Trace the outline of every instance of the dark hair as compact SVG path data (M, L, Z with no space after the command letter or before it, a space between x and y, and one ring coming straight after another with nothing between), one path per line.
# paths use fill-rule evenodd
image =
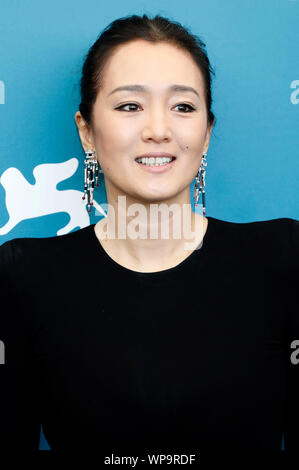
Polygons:
M93 108L98 92L103 80L103 70L107 61L112 55L117 46L133 41L137 39L142 39L153 43L166 42L189 52L200 69L204 77L205 91L205 97L208 115L207 119L209 124L215 124L215 117L211 109L212 102L211 89L211 74L216 75L210 64L205 48L205 44L199 37L192 34L178 22L171 21L159 15L151 19L145 14L142 16L133 15L117 19L108 25L99 36L95 42L90 48L85 58L80 84L81 96L81 101L79 109L85 121L92 126L92 114Z

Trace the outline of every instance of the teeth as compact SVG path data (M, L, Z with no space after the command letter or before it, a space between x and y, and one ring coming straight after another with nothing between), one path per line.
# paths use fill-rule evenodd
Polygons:
M166 164L164 163L168 163L173 160L172 159L171 157L160 157L156 158L152 157L143 157L141 158L137 158L136 161L150 166L158 166Z

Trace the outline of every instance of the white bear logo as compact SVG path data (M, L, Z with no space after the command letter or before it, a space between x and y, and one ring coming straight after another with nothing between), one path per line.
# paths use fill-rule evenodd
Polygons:
M0 228L0 235L5 235L15 227L19 223L24 220L60 212L67 212L70 216L70 221L62 228L58 230L57 235L63 235L68 233L78 226L84 228L90 224L90 219L86 207L86 201L82 200L83 192L71 189L61 190L57 190L56 186L60 182L72 176L77 170L79 163L78 158L70 158L69 160L59 163L49 163L37 165L33 171L36 183L33 185L28 182L20 171L14 167L10 167L3 172L0 178L0 182L5 190L6 195L5 199L7 210L9 214L9 219L5 225ZM106 217L108 216L101 206L95 199L93 201L95 209L102 215Z

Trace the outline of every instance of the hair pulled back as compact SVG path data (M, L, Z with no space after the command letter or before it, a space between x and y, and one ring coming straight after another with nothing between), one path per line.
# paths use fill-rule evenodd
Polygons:
M92 116L93 106L102 83L103 83L103 72L105 65L114 52L117 46L128 43L135 40L140 39L154 43L164 42L173 45L190 53L193 59L200 69L203 75L204 81L204 91L207 110L207 115L208 125L215 124L215 117L211 109L212 103L211 83L212 79L211 75L216 75L211 65L205 49L206 45L198 36L192 34L178 22L168 20L167 18L157 15L151 18L144 14L143 16L133 15L116 19L106 27L89 50L85 58L82 70L82 75L80 83L81 101L79 108L81 114L87 123L92 126Z

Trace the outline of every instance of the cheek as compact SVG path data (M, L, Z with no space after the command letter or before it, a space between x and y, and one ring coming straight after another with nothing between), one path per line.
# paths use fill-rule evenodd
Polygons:
M100 146L104 146L109 152L109 147L111 152L117 150L126 149L129 145L136 142L136 137L138 133L132 124L128 121L128 125L125 123L120 123L115 119L104 123L101 125L97 132L97 139Z
M191 158L193 156L198 156L203 146L204 142L204 136L199 135L195 136L193 135L189 137L191 138L185 138L182 142L180 146L182 153L187 155Z
M188 140L188 141L189 142L184 144L183 150L186 156L188 156L188 157L190 161L195 160L197 160L202 153L204 144L204 136L200 137L197 136L197 138L192 140L193 141Z

